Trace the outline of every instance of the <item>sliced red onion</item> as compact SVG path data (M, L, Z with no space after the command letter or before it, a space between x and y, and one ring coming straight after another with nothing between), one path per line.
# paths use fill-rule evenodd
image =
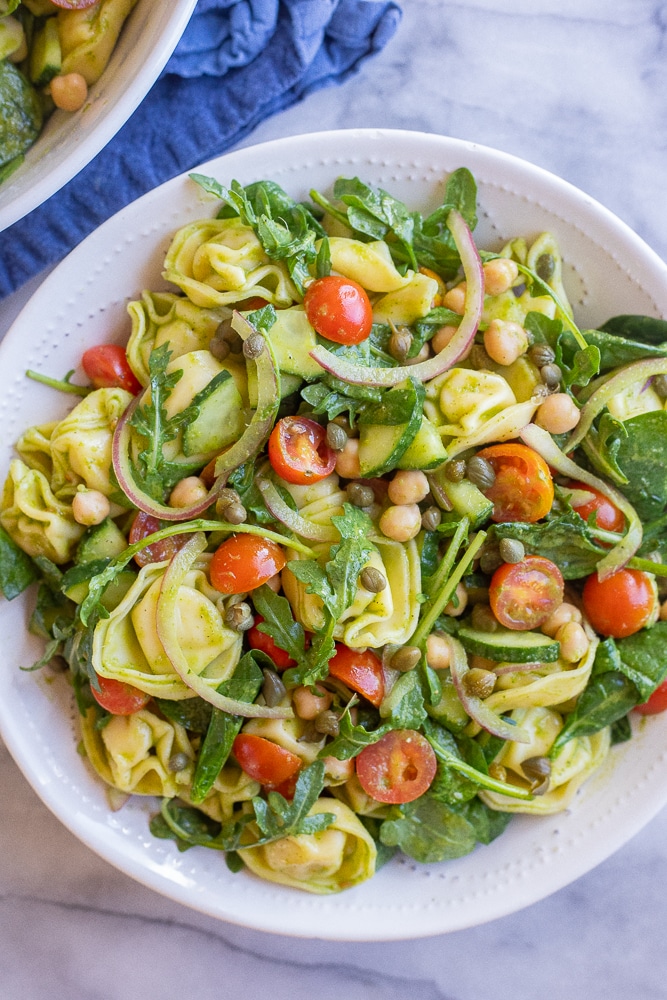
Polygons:
M488 707L482 699L469 693L464 680L470 669L468 663L466 652L459 641L450 636L449 641L451 650L450 669L453 682L458 696L464 708L472 720L488 732L503 739L523 743L530 743L530 736L523 728L503 717Z
M129 455L131 440L130 418L140 403L141 396L133 401L119 420L115 430L112 446L112 463L119 485L132 503L141 510L159 519L167 521L185 521L197 518L214 503L232 471L254 456L261 448L271 431L277 414L280 401L276 361L269 341L265 338L265 348L256 360L258 384L258 403L250 423L239 440L217 458L215 469L216 479L212 487L202 500L186 508L174 508L155 500L138 485L135 479ZM231 323L244 340L257 332L240 313L235 312Z
M339 532L331 525L318 525L301 516L299 512L294 510L283 500L274 484L267 479L258 478L256 484L262 494L267 508L274 517L296 534L311 541L320 542L336 542L340 540ZM287 539L285 544L289 544Z
M273 708L251 704L226 697L208 685L204 679L190 669L178 639L178 598L179 590L187 574L198 557L206 549L206 539L204 533L197 533L175 554L164 573L156 610L156 620L158 636L171 665L183 682L196 694L215 707L229 714L251 718L261 718L278 719L293 718L292 708Z
M451 210L448 216L447 223L460 256L466 282L465 311L455 334L447 345L437 355L415 365L392 368L366 367L346 361L319 345L309 353L319 363L321 367L341 380L354 384L388 387L394 386L410 377L426 382L441 374L466 355L472 343L481 319L484 299L484 285L482 263L471 232L458 210Z
M661 357L636 361L624 367L605 381L590 397L581 410L578 424L567 442L564 451L568 453L574 450L583 440L590 429L595 419L613 397L638 382L643 382L657 375L667 374L667 358Z
M560 450L549 433L535 424L530 424L521 431L521 440L535 451L558 473L581 482L606 496L624 515L628 524L627 532L597 564L598 577L602 581L621 569L636 553L642 542L643 530L641 522L635 510L622 493L606 482L576 464Z

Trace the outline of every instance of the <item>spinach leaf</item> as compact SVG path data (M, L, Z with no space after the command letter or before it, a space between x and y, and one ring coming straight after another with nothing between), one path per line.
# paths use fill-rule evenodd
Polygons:
M347 205L347 224L354 230L374 240L387 240L391 250L396 243L401 250L401 258L407 261L414 270L418 270L418 264L413 250L414 220L404 203L380 188L373 188L356 178L340 178L335 182L333 190L334 198Z
M210 723L213 710L211 704L198 697L193 697L178 701L158 698L154 699L157 706L163 715L171 721L194 733L205 733Z
M659 410L638 415L623 422L624 436L619 436L615 452L616 460L627 480L622 490L641 518L649 520L661 516L667 505L667 411Z
M555 352L555 362L562 371L563 383L568 390L576 386L585 387L600 370L600 351L593 343L582 348L573 333L565 328L561 319L556 318L552 319L542 313L529 312L524 323L526 330L530 332L537 343L547 343ZM552 294L549 286L542 283L536 294L542 294L542 285ZM565 346L573 341L576 346L574 350L566 350Z
M605 658L612 668L623 673L635 686L639 695L638 702L646 701L667 676L667 659L664 652L667 647L667 622L659 621L653 625L623 639L615 640L609 639L599 645L598 655ZM597 655L593 669L599 670Z
M589 345L596 347L600 353L600 371L605 372L644 358L657 357L667 355L667 347L629 339L623 335L602 329L596 330L586 330L582 332ZM565 331L562 340L562 348L567 357L572 355L578 348L577 342L571 332Z
M550 755L554 756L570 739L592 735L623 718L638 702L637 688L621 671L609 671L590 679L587 686L578 699L575 710L566 716L564 726L554 742Z
M380 827L380 840L385 845L398 848L405 854L422 863L434 863L461 857L471 852L476 845L477 839L475 828L464 816L446 804L426 794L414 802L401 807L396 818L387 818Z
M643 344L660 345L667 345L667 321L643 315L621 315L608 320L600 327L601 331L623 338L637 341Z
M33 582L38 578L38 572L34 562L11 538L5 530L0 527L0 590L7 600L12 600L20 594Z
M402 729L419 730L427 716L419 673L416 669L401 675L394 684L390 692L382 703L381 716L388 720L390 727L394 729Z
M503 833L513 818L513 814L499 811L488 807L479 798L475 798L458 808L472 826L478 842L487 845Z
M511 538L522 542L527 553L542 556L556 563L566 580L582 578L591 574L600 560L608 550L599 545L595 540L587 523L575 512L569 512L540 523L530 524L519 522L510 522L494 525L489 531L489 536L493 539Z

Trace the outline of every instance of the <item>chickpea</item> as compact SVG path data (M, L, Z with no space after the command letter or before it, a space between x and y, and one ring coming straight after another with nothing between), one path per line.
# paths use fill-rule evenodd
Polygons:
M183 508L191 506L197 503L205 497L208 492L204 483L200 477L196 476L189 476L179 481L174 487L169 498L169 506L176 508Z
M81 74L75 72L56 76L50 82L50 92L54 103L59 109L71 112L79 110L84 104L88 95L88 87L85 79Z
M315 719L319 714L329 708L333 699L333 695L317 685L314 692L306 687L298 687L292 693L293 702L295 711L298 717L304 720L310 721Z
M340 760L331 756L324 757L325 771L325 776L332 781L339 782L343 782L351 778L354 773L354 759L344 760Z
M468 594L465 586L462 582L457 585L455 593L456 603L452 600L444 607L444 613L452 617L457 617L463 614L466 608L468 601Z
M553 638L561 627L566 624L571 622L582 623L582 614L577 607L564 601L541 626L541 631L546 635Z
M518 322L493 319L484 333L484 346L490 358L497 363L504 366L511 364L526 352L528 345L528 338L525 330Z
M361 478L361 473L359 459L359 439L355 438L348 438L344 448L337 454L335 470L342 478L350 479Z
M430 489L429 483L425 474L419 470L401 470L395 474L388 487L388 496L392 503L399 505L419 503L426 497Z
M497 258L483 264L485 295L496 296L502 294L510 289L518 277L518 267L515 261L509 258Z
M72 511L75 521L81 525L90 526L100 524L110 514L110 502L104 494L97 490L81 490L76 493L72 500Z
M282 574L278 573L266 581L266 585L270 587L275 593L279 593L282 585L281 580L281 575Z
M560 434L573 430L579 422L580 416L580 411L570 396L565 393L555 393L545 398L537 410L536 423L551 434Z
M589 640L581 624L571 621L561 626L555 637L560 643L560 655L562 659L569 663L573 663L581 660L586 653L589 647Z
M387 537L400 542L406 542L417 536L421 528L421 511L416 503L389 506L380 517L379 526L383 534Z
M431 354L430 344L426 342L415 357L411 358L406 358L404 362L405 366L411 366L422 362L428 359Z
M447 308L459 315L463 315L465 308L465 302L467 286L465 281L455 286L446 293L443 298L443 305Z
M431 633L426 642L426 657L429 667L436 670L443 670L449 668L451 659L451 651L449 641L446 636L435 633Z
M442 327L435 333L430 342L433 350L436 354L440 353L449 343L457 331L458 327L451 325L446 325Z

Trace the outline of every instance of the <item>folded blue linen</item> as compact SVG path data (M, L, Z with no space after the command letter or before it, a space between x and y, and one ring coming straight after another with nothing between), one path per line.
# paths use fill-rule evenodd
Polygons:
M62 258L87 235L111 215L156 185L229 149L266 118L326 86L343 82L369 57L382 50L398 26L402 12L394 0L199 0L192 18L162 76L127 123L96 158L59 192L0 236L0 299L20 286L32 276Z

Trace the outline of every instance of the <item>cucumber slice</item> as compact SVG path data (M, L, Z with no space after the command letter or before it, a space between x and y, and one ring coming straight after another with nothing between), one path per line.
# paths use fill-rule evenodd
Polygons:
M31 82L37 87L42 87L49 83L53 78L60 73L62 65L62 57L57 18L49 17L43 23L41 27L35 34L30 52L29 73Z
M362 477L379 476L395 468L416 437L422 422L422 408L425 391L423 385L415 380L411 379L384 393L381 401L366 410L360 419L359 460Z
M457 637L468 652L496 661L504 661L514 663L554 662L558 659L560 651L560 643L541 633L527 631L523 632L502 629L492 634L464 626L458 630Z
M280 374L280 398L282 399L298 391L303 386L303 378L281 371ZM256 408L258 397L258 390L257 375L255 369L249 365L247 373L248 400L251 408Z
M83 564L95 560L113 558L122 553L128 545L127 541L122 531L109 517L99 524L88 529L79 543L75 558L76 564Z
M397 467L402 470L417 470L430 471L438 467L447 461L447 453L437 429L426 416L422 416L420 427L414 439L402 456Z
M280 371L303 378L321 376L322 372L320 365L310 357L310 353L317 345L316 335L306 316L303 306L296 306L276 311L276 321L269 331L268 335L272 345L277 365Z
M472 530L476 530L480 527L490 518L494 505L471 481L464 479L459 482L451 482L443 473L436 471L433 475L439 485L450 501L453 509L457 514L467 516L470 520Z
M199 406L199 412L196 418L186 426L183 432L183 452L185 456L202 455L219 452L225 447L240 438L245 428L245 422L242 399L234 379L228 371L224 370L214 377L208 385L195 396L193 402Z

